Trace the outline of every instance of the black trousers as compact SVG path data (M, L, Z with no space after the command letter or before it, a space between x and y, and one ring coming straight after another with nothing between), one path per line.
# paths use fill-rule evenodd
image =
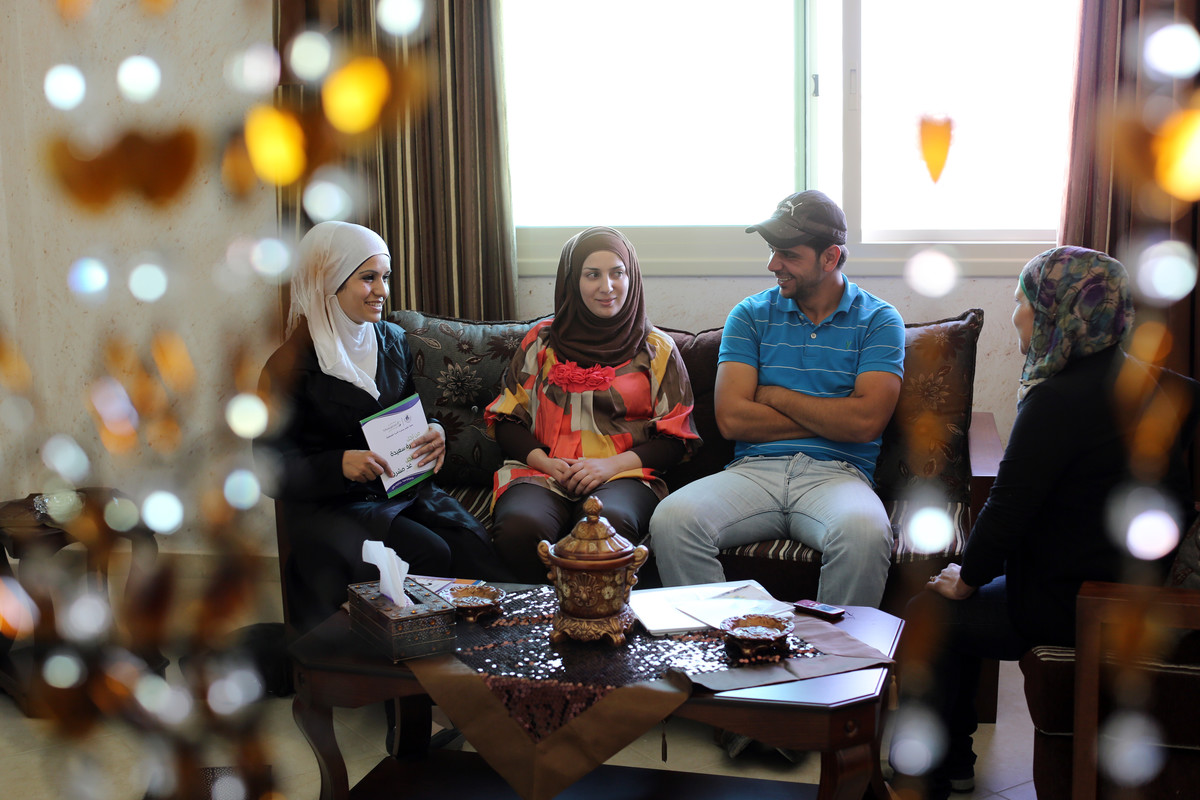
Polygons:
M583 504L585 499L570 500L534 484L516 484L507 488L496 503L493 515L493 543L502 560L521 583L547 583L547 570L537 555L537 544L544 539L554 543L566 536L584 515ZM602 515L619 534L636 545L646 537L650 518L659 501L655 492L637 479L619 479L605 483L588 495L597 497L603 505Z
M981 587L965 600L955 601L926 589L911 600L905 610L906 626L898 659L900 696L891 762L898 775L913 774L914 763L896 755L906 745L925 751L929 759L922 772L926 798L945 798L950 794L949 779L971 774L975 760L971 742L978 723L975 702L983 659L1018 660L1034 644L1015 630L1008 612L1006 582L1004 575ZM934 729L920 723L922 717L934 723Z

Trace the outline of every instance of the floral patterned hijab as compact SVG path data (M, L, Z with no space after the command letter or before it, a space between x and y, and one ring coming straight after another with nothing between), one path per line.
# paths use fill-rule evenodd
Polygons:
M551 325L549 343L560 359L572 361L582 366L617 366L627 361L644 345L651 326L646 316L638 260L633 244L620 232L608 227L592 227L581 232L565 243L560 255L555 290L555 315ZM588 310L580 294L580 272L585 259L592 253L605 250L616 253L625 264L629 279L629 287L624 303L618 313L612 318L599 318Z
M1127 271L1120 262L1101 252L1079 247L1058 247L1039 254L1024 267L1020 275L1020 287L1034 309L1033 331L1018 391L1018 406L1032 388L1061 371L1069 362L1123 343L1132 332L1134 312Z

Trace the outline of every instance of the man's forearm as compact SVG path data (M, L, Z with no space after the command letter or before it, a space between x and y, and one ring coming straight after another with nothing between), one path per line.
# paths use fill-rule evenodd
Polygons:
M840 398L816 397L779 386L760 386L756 390L755 401L771 408L799 427L808 431L813 435L840 442L866 442L877 438L882 430L870 408L863 399L854 394Z
M716 416L719 429L723 437L730 440L758 443L812 437L813 433L778 410L764 403L747 400L740 400L734 403L724 402L718 404Z

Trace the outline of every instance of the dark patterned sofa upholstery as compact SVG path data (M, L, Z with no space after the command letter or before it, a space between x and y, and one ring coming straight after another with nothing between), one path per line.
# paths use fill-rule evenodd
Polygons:
M977 339L983 323L983 311L971 309L954 318L906 325L905 377L898 407L885 433L876 472L877 490L889 509L894 531L893 563L883 606L895 614L931 573L960 555L973 518L972 483L979 506L1000 449L993 424L988 432L989 464L972 472L970 432ZM482 410L498 394L502 373L532 321L479 322L434 316L414 311L395 311L388 318L406 330L415 362L414 379L427 414L444 424L449 442L446 463L436 480L489 526L492 476L503 459L497 444L486 436ZM677 343L689 373L695 399L695 421L704 444L696 456L671 470L665 477L672 490L719 470L732 459L733 444L721 438L715 422L713 396L721 329L693 333L661 326ZM776 596L786 600L815 596L821 554L799 542L766 541L725 551L721 556L729 580L755 578ZM949 545L934 552L922 552L914 546L906 525L914 511L932 503L947 510L955 532Z

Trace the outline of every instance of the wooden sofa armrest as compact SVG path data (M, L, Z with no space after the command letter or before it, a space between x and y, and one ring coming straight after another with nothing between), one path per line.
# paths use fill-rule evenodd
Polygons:
M971 526L975 522L987 498L995 478L1004 450L999 436L994 414L990 412L973 412L968 437L968 446L971 476L970 488Z
M1121 620L1135 620L1140 623L1150 618L1162 625L1169 627L1200 629L1200 592L1190 589L1132 585L1090 581L1084 583L1077 598L1073 766L1072 770L1073 798L1095 800L1097 788L1097 757L1099 716L1100 666L1102 657L1103 625Z

